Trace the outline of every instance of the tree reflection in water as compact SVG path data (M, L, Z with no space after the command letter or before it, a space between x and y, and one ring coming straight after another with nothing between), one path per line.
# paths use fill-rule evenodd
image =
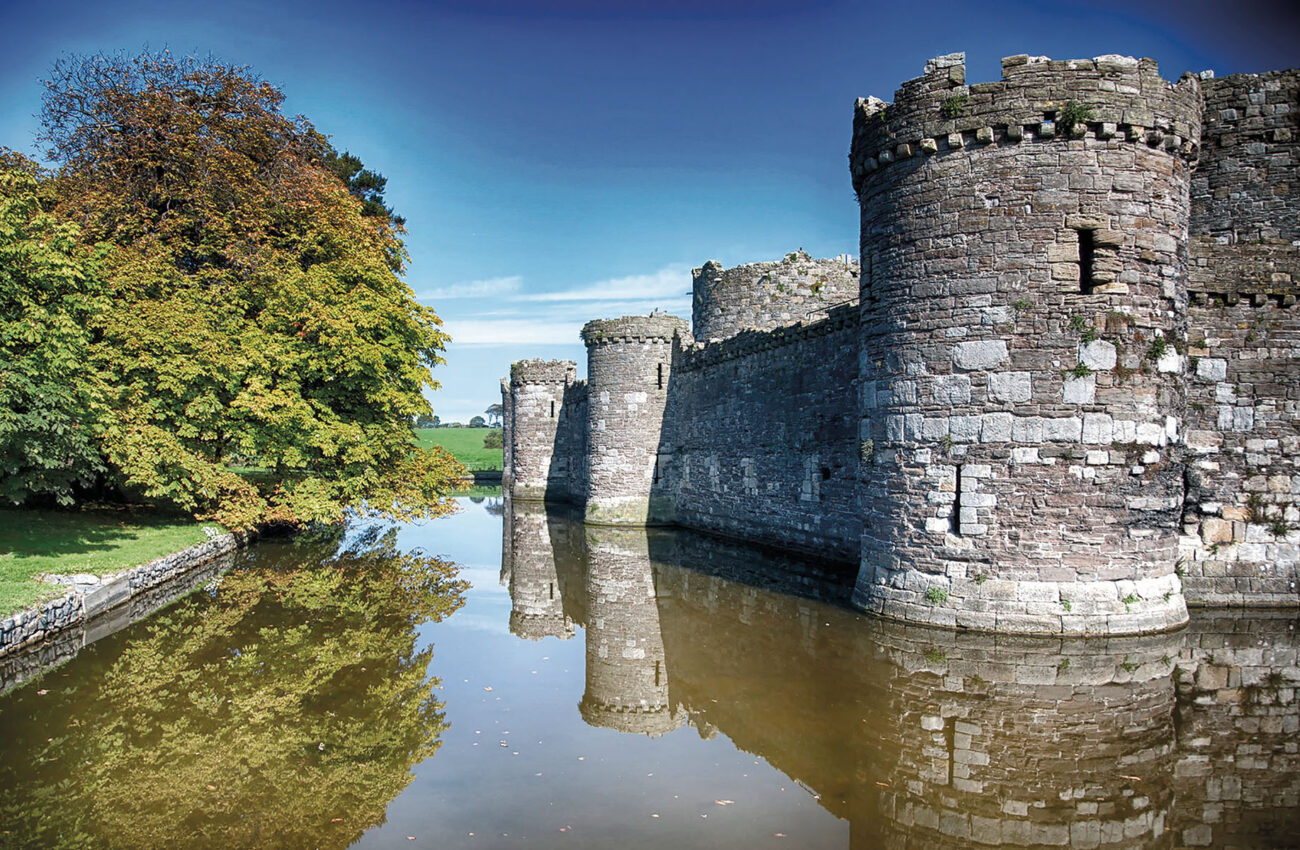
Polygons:
M63 680L56 671L5 698L6 737L0 745L0 843L22 840L21 846L78 847L345 847L384 818L385 807L412 779L411 767L435 753L445 724L442 705L433 695L439 681L426 675L433 648L417 648L417 626L445 618L461 606L466 587L448 562L396 550L395 532L373 529L353 539L261 544L211 592L194 595L83 654L81 661L100 668Z

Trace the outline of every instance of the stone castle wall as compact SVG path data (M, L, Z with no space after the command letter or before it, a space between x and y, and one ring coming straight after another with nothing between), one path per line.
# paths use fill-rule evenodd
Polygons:
M782 261L746 264L729 269L712 260L693 272L692 325L696 339L705 342L725 339L746 330L769 330L823 317L827 308L858 299L858 260L845 256L827 260L815 260L802 250L788 254Z
M1190 294L1186 424L1187 484L1181 553L1188 598L1211 604L1294 604L1300 575L1300 415L1300 384L1295 371L1300 359L1300 193L1295 185L1300 154L1300 71L1287 71L1206 81L1202 156L1192 182L1191 250L1187 286Z
M855 402L849 389L856 380L857 310L854 303L833 309L825 319L768 332L748 331L721 342L686 347L678 352L666 411L661 453L667 488L675 494L676 521L684 525L849 560L856 558L862 528L857 513L857 451Z
M527 434L511 438L516 496L536 494L523 454L548 467L548 488L586 503L589 522L675 523L842 559L859 559L856 605L887 617L956 628L1039 634L1117 634L1174 629L1187 620L1187 604L1297 604L1300 555L1300 311L1299 70L1214 79L1208 73L1165 82L1153 61L1111 56L1061 62L1026 55L1004 59L1002 80L967 86L963 53L932 59L923 76L903 84L891 105L870 97L856 103L850 169L861 210L860 264L791 254L781 261L725 269L708 262L694 276L693 330L666 316L632 317L588 324L589 376L584 434L568 433L567 470ZM544 391L512 385L510 411L550 402ZM515 411L511 422L534 428L528 416Z

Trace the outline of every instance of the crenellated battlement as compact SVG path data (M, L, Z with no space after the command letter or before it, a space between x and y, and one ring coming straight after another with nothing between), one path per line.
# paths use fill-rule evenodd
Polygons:
M570 384L576 382L576 362L569 360L553 360L532 359L514 362L511 366L510 383L515 386L526 384Z
M582 340L589 346L634 342L670 342L676 337L690 340L689 324L681 318L662 313L653 313L647 316L627 316L611 319L592 320L583 326L581 333Z
M1214 79L1211 71L1166 82L1153 60L1111 55L1063 62L1023 55L1003 59L1001 81L967 84L964 53L930 59L922 76L901 84L892 104L866 97L855 104L850 169L860 206L859 258L819 260L800 250L775 261L725 268L711 260L693 271L692 323L662 314L595 320L584 326L589 384L577 383L570 365L532 361L516 364L507 394L508 427L526 429L510 439L506 464L534 482L584 503L588 526L677 524L857 564L854 604L882 617L965 630L1083 637L1156 632L1182 627L1190 604L1300 604L1300 228L1300 70ZM582 710L603 725L667 717L657 699L605 698L591 688Z
M1140 144L1194 161L1199 151L1202 107L1199 77L1186 75L1174 85L1161 78L1154 60L1108 55L1089 60L1050 61L1044 57L1013 56L1003 59L1003 81L965 86L964 53L931 59L923 76L903 84L891 105L875 97L858 99L855 110L851 166L856 191L863 191L863 180L881 168L907 159L976 150L980 147L1089 139L1116 145Z

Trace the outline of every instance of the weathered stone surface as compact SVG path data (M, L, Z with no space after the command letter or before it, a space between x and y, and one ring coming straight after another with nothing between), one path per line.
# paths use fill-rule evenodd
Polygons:
M856 604L878 614L948 626L1071 635L1141 632L1177 627L1187 615L1174 564L1181 555L1193 599L1295 603L1300 537L1277 523L1300 523L1299 361L1300 203L1294 123L1298 72L1165 82L1152 61L1105 55L1094 60L1008 59L1000 83L967 87L960 57L944 57L900 89L893 104L866 97L856 105L849 171L861 205L860 286L843 307L813 308L813 284L794 279L823 262L792 254L771 278L707 264L696 276L695 344L683 328L657 336L624 332L594 345L583 434L552 428L550 472L562 454L588 503L626 519L658 515L697 527L861 557ZM947 605L923 598L936 575L964 582L977 571L987 579L970 594L954 585ZM1003 581L1013 589L1056 587L1073 611L1048 599L996 596ZM1071 123L1059 104L1088 102L1094 117ZM962 116L943 118L944 102L956 93L968 97ZM662 406L651 381L651 367L670 374ZM1275 516L1277 535L1258 519Z

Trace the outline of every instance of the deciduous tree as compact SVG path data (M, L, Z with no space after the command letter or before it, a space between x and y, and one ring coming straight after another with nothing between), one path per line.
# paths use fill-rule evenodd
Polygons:
M412 421L430 408L422 393L447 341L435 312L417 302L401 276L406 255L392 215L365 214L367 202L325 165L333 152L306 119L281 114L282 92L245 68L164 53L69 58L56 63L44 99L42 138L58 164L58 211L82 227L84 241L109 243L114 249L104 262L110 305L93 318L89 359L108 389L100 443L109 465L132 490L239 527L266 521L332 521L352 507L404 517L439 513L459 465L441 450L412 450Z
M16 154L0 149L0 499L18 505L36 497L71 503L75 486L88 484L104 469L95 440L94 426L101 395L97 380L85 361L90 339L86 322L103 307L102 286L94 259L81 246L77 227L57 221L49 208L53 201L41 187L37 165Z

